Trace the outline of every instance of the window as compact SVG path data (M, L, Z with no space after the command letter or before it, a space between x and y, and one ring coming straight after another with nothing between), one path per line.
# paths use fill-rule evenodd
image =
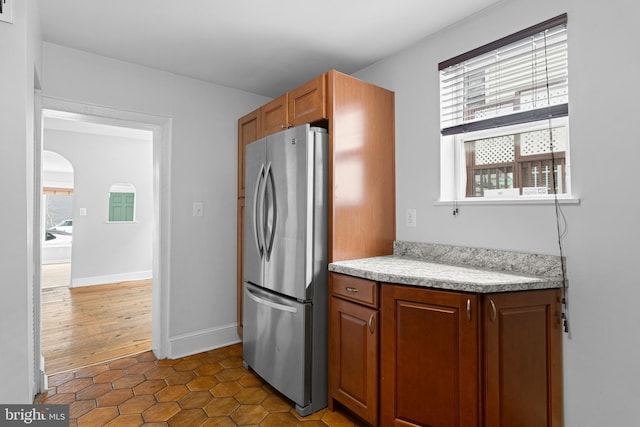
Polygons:
M440 63L441 147L441 200L453 200L487 198L529 198L533 196L547 198L553 195L570 195L568 111L567 18L565 14Z
M109 203L108 222L134 222L135 206L135 190L131 184L115 184L111 186L109 194Z

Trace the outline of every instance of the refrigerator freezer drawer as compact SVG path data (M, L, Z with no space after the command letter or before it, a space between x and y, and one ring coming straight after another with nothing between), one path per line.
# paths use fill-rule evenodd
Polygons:
M243 333L243 356L246 364L279 391L301 407L305 406L310 402L311 396L310 386L311 378L310 348L311 344L311 304L285 298L252 285L245 282L244 286Z

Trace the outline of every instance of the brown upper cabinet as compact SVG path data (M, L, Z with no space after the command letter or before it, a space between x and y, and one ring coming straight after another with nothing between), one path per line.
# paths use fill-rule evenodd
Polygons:
M280 131L285 129L307 123L312 123L326 118L326 73L299 87L276 98L260 108L261 132L260 137L266 136Z
M260 117L259 110L255 110L239 119L238 122L238 198L244 197L245 187L245 153L246 145L258 139L260 134Z

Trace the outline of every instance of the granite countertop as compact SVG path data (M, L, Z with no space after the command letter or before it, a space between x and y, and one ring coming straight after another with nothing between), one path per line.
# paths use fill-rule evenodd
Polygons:
M394 255L335 262L328 265L330 271L382 282L458 291L484 293L516 291L555 288L562 287L563 283L555 264L559 261L559 257L490 250L418 243L397 242L394 246ZM493 268L482 268L477 265L488 265ZM483 261L487 256L493 263ZM496 265L496 261L504 264ZM497 270L501 265L505 267Z

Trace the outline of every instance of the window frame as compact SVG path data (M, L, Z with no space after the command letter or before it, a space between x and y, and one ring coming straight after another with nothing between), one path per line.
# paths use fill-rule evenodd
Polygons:
M440 77L440 122L441 126L440 163L440 197L437 203L456 202L482 203L507 202L522 202L526 203L552 201L556 199L568 202L577 200L571 189L570 156L569 148L568 87L566 91L566 102L520 111L515 110L485 119L467 121L463 118L454 124L444 122L445 100L449 103L452 98L444 98L443 86L443 71L452 66L460 66L464 62L492 52L515 43L525 42L526 39L562 25L567 25L567 14L561 15L460 55L438 64ZM549 192L542 195L524 195L519 175L523 163L518 161L518 149L514 141L515 156L512 163L514 187L518 189L516 194L512 191L496 192L490 196L481 196L473 195L473 187L469 173L472 169L466 161L465 141L519 134L532 131L549 129L553 127L564 127L566 132L566 150L539 154L537 159L557 167L558 163L564 169L559 182L562 193ZM459 74L463 80L463 89L474 89L468 86L467 78L473 77L477 80L479 76ZM465 106L467 101L474 102L465 90ZM490 165L483 165L474 170L488 169ZM524 161L535 161L534 156L528 156ZM492 166L502 167L508 163L500 163ZM565 69L568 80L568 64ZM536 89L535 83L531 90Z
M441 141L441 152L446 155L441 155L441 170L445 170L447 175L452 176L453 180L441 179L441 196L440 201L468 201L472 202L487 201L524 201L529 202L537 200L553 200L555 194L537 195L499 196L489 197L467 196L468 166L466 159L467 152L465 146L465 142L481 139L546 130L552 128L565 128L567 141L570 139L569 122L567 116L554 119L490 129L466 133L442 136ZM565 189L565 193L558 193L557 197L562 200L569 201L575 199L571 191L571 181L570 146L567 142L567 147L562 156L556 152L556 163L561 156L564 160L565 175L562 184ZM549 152L542 154L521 156L516 155L513 162L514 168L514 179L518 171L517 162L537 160L552 156ZM494 167L508 163L487 164ZM458 172L454 172L454 163Z

